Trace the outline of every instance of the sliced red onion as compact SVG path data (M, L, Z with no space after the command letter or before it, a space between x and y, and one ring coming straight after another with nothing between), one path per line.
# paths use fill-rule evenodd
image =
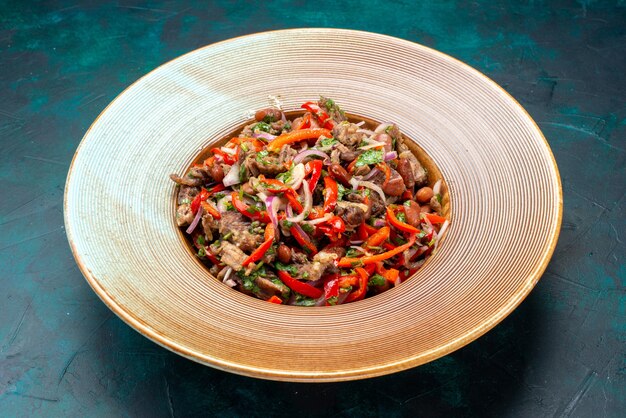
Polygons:
M357 127L360 127L364 125L365 123L365 121L362 121L355 124Z
M227 270L222 281L222 282L226 284L230 287L235 287L237 283L233 280L230 280L230 277L233 271L233 268L231 267L227 267Z
M375 133L374 131L367 129L357 129L356 133L363 133L371 136L372 135L376 134Z
M384 159L385 161L389 161L398 158L398 155L396 151L392 151L385 154Z
M332 213L328 213L323 216L323 217L315 219L310 221L305 221L310 225L317 225L317 224L325 222L330 219L333 215Z
M325 296L323 293L322 296L321 296L316 300L315 305L316 306L325 306L326 301Z
M200 221L202 216L203 208L204 207L200 206L192 222L186 231L187 234L191 234L193 232Z
M393 125L392 123L382 123L375 129L375 133L380 133L384 132L387 128Z
M357 240L353 241L350 241L350 244L353 245L359 245L363 243L365 241L363 240Z
M435 247L436 248L439 242L442 238L444 233L445 233L449 225L449 221L447 219L442 226L437 236L437 239L434 245Z
M349 247L352 248L361 252L364 254L368 254L367 250L366 250L362 247L353 245Z
M324 162L325 166L330 164L330 157L325 153L321 151L313 149L309 149L301 152L294 157L293 160L294 163L297 164L303 161L305 158L313 156L318 156L324 158Z
M434 185L433 188L433 194L436 195L440 194L441 187L442 181L440 178Z
M398 276L395 281L394 284L394 286L399 286L397 285L401 284L402 280L401 280L400 276Z
M272 195L265 198L264 202L267 208L267 211L276 232L276 234L279 234L279 229L277 215L277 210L279 202L277 197ZM279 235L276 237L279 238Z
M304 164L300 163L294 166L291 172L291 178L286 184L296 190L300 187L305 176L305 171Z
M286 117L284 113L284 112L281 111L281 121L284 123L288 122L287 121Z
M369 181L360 181L358 184L371 189L378 193L381 198L382 201L385 202L386 198L384 193L382 189L377 185Z
M322 287L326 279L325 277L322 277L314 281L309 281L306 283L313 287Z
M265 139L269 142L270 142L278 136L274 135L273 135L266 132L257 132L259 133L254 133L253 136L255 138L260 138Z
M227 211L226 204L228 202L232 202L232 195L228 194L227 195L220 199L217 203L217 208L220 213L224 213Z
M380 172L381 171L376 168L373 168L364 176L362 180L366 180L365 181L369 180L375 176L378 172Z
M304 195L305 202L304 203L304 208L302 212L298 215L294 217L290 217L286 218L286 220L293 223L297 223L302 222L310 211L312 207L312 196L307 180L302 180Z
M236 151L234 148L224 147L226 146L222 147L221 146L221 150L226 153L232 156L233 155L235 155Z
M407 265L407 267L409 270L418 269L424 264L426 260L425 259L421 259L421 260L416 261Z
M352 177L349 181L349 182L352 186L352 190L355 191L358 189L359 185L359 180L354 177Z
M382 227L386 226L386 221L383 219L376 219L374 222L374 227L378 228L382 228Z
M226 176L224 177L223 182L224 186L229 187L233 185L239 184L241 180L240 181L239 170L240 166L238 162L234 164L233 164L230 169Z

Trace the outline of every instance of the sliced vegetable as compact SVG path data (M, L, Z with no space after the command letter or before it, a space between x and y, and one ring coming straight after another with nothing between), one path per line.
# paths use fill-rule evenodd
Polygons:
M366 270L358 266L355 270L359 276L359 288L355 291L354 291L345 299L345 303L353 302L354 301L361 300L364 298L367 291L367 287L369 276Z
M380 254L358 258L352 258L344 257L339 261L338 266L341 267L352 267L356 265L365 265L374 263L385 260L394 256L401 253L409 248L415 243L416 237L415 235L411 235L409 240L406 244L399 246L394 249L381 254Z
M417 234L421 232L419 229L399 220L396 216L390 205L386 210L387 215L387 219L390 225L402 231L407 232L414 234Z
M245 216L251 219L270 224L271 220L266 211L262 211L256 208L251 207L242 200L237 192L232 192L231 195L232 199L232 203L235 209Z
M305 296L316 299L321 297L324 293L319 289L313 287L294 278L286 271L282 270L278 270L277 274L281 281L288 287L295 292L299 293Z
M283 134L282 134L272 141L267 147L268 151L276 152L280 150L283 145L298 142L305 140L319 138L320 136L324 136L329 138L332 137L330 130L321 128L316 129L305 129L293 131Z
M247 267L250 263L255 262L261 259L272 245L275 237L274 227L272 223L268 223L265 230L265 240L242 264L243 267Z
M267 300L267 301L271 303L277 304L281 304L283 303L282 299L281 299L275 295L274 295Z
M324 203L323 207L325 212L333 212L335 208L337 203L338 189L337 182L332 178L327 175L324 179L325 186L324 193Z
M301 227L295 224L290 227L290 232L299 244L303 246L303 247L311 256L317 254L318 250L314 243L311 240L307 234L303 231Z

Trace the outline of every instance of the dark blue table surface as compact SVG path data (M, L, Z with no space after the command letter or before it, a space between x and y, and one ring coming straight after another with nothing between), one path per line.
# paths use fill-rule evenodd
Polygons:
M137 1L27 2L0 0L0 225L0 416L264 416L285 415L322 416L576 416L626 416L625 170L626 140L626 3L589 1L419 2L352 1L320 2ZM557 251L537 287L515 312L481 339L442 359L398 374L361 381L332 384L294 384L257 380L210 369L180 357L145 339L110 312L90 289L76 266L65 237L62 202L65 179L71 158L85 131L106 105L129 84L164 62L199 47L239 35L282 28L315 26L352 28L388 34L431 46L469 63L499 83L527 109L543 131L555 155L562 176L564 199L563 225ZM531 225L520 234L533 235Z

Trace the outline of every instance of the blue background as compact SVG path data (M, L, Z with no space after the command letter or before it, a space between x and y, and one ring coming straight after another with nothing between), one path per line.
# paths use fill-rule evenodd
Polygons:
M313 2L143 1L23 2L0 0L0 337L0 416L271 416L276 415L333 416L611 416L626 416L625 190L626 124L626 2L586 1L418 2L356 1ZM383 33L425 44L467 62L499 83L529 111L548 139L563 177L564 211L560 241L549 267L534 291L512 315L485 336L457 352L426 365L397 374L368 380L333 384L294 384L256 380L206 368L166 351L138 334L109 311L90 289L75 264L64 233L62 203L64 183L73 153L87 128L108 103L128 85L162 63L204 45L244 34L291 27L343 27ZM532 224L519 233L532 237Z

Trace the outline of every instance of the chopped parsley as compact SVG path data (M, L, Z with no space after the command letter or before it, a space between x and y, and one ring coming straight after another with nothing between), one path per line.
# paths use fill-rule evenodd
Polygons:
M292 171L294 166L292 166L288 171L281 173L276 176L276 179L286 184L287 183L292 179Z
M362 252L353 248L348 248L347 252L346 253L346 257L351 258L353 258L362 254Z
M275 118L273 114L269 114L271 115L268 115L263 118L263 122L267 124L271 123L275 121Z
M401 212L399 212L396 216L398 220L404 223L406 223L406 217L405 213Z
M264 149L256 154L256 161L262 163L263 165L267 165L268 163L268 161L266 159L269 153L266 149Z
M204 247L203 246L198 250L198 254L197 252L198 257L203 258L206 256L206 251Z
M384 151L380 150L370 149L359 155L355 164L355 167L360 167L366 165L372 165L377 164L383 162L384 158Z
M225 207L227 211L234 211L235 209L233 204L231 203L233 202L225 202Z
M326 147L331 146L339 142L336 139L332 138L324 138L320 141L320 145L323 147Z
M264 132L269 133L271 129L271 127L268 123L264 122L259 122L252 127L252 131L260 131Z
M441 205L442 199L441 193L440 195L439 193L434 196Z
M315 306L316 302L316 300L302 295L296 292L295 291L296 296L294 304L298 306Z
M328 98L320 97L320 104L327 109L328 112L337 112L343 116L345 116L345 112L334 102L334 100Z
M346 188L342 185L339 183L337 184L338 190L337 200L342 200L344 196L349 194L353 192L352 189Z
M190 204L191 202L191 200L187 198L182 200L181 200L179 204L181 205L184 204Z
M274 264L277 270L285 271L291 275L292 276L296 276L298 273L298 269L295 265L291 264L287 265L280 262L281 261L276 261Z
M369 280L368 283L368 287L373 286L383 286L385 283L386 279L382 276L378 274L374 274Z
M203 235L199 235L197 238L197 243L200 245L204 245L205 243L205 239Z
M302 225L301 223L301 228L306 232L310 234L314 233L315 232L315 228L312 225L303 223Z
M241 164L239 168L239 178L242 183L248 180L247 172L245 164Z
M332 296L326 300L329 305L336 305L338 301L338 297L336 296Z

